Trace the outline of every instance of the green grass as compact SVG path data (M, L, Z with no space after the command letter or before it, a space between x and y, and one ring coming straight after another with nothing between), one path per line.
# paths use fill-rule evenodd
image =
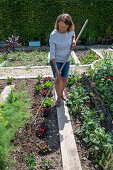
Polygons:
M24 82L19 85L18 89L17 91L17 87L14 93L12 91L8 97L7 101L4 105L1 105L0 112L0 169L10 169L8 168L12 165L11 156L10 157L12 150L13 152L15 148L16 149L11 142L15 137L16 132L18 131L20 127L22 127L30 116L29 110L27 109L30 102L29 98L28 100L27 92L25 89L25 82Z

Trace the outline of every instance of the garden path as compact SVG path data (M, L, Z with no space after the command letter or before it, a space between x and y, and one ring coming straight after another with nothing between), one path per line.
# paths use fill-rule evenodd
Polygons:
M52 76L52 71L50 66L39 66L27 67L29 68L22 66L20 67L0 67L0 79L7 79L7 77L20 78L35 78L38 76L36 75L48 76ZM70 69L70 73L71 72L75 70L79 73L83 73L83 72L87 71L87 69L88 65L78 65L80 66L76 65L71 65ZM96 45L98 46L89 46L89 48L91 48L95 50L101 55L102 55L102 53L103 49L111 52L113 56L113 49L110 49L110 46L102 46ZM77 46L77 48L86 48L83 46ZM77 64L78 62L75 60ZM75 58L75 56L73 57Z

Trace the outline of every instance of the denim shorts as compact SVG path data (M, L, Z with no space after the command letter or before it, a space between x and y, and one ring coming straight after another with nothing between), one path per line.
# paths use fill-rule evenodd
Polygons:
M63 68L61 73L61 77L68 77L69 68L70 64L70 61L66 62L66 63ZM56 71L53 64L51 60L50 59L50 63L53 73L53 74L55 78ZM56 62L58 69L59 70L60 70L63 64L64 63Z

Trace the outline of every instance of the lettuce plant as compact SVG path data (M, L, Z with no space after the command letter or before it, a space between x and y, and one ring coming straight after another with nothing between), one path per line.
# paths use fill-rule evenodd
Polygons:
M43 89L42 92L43 96L46 96L48 92L48 90L47 89ZM48 96L51 97L53 96L52 92L50 92Z
M41 90L41 85L36 85L35 83L34 87L37 93L38 92Z
M50 146L44 141L43 141L39 143L38 146L40 152L44 153L48 151L51 151Z
M52 87L52 82L48 81L44 84L43 88L44 86L44 89L50 89L51 85Z
M39 75L36 77L38 81L39 84L42 79L42 76Z
M36 127L36 135L39 137L44 137L48 129L46 125L40 125Z
M43 80L44 82L48 81L52 81L52 78L48 76L49 77L45 77Z
M43 107L52 107L53 102L51 98L49 97L47 97L46 101L44 103ZM41 101L42 103L44 101L44 97Z
M50 108L44 107L46 108L42 108L42 113L40 114L44 117L46 117L50 114L51 110Z

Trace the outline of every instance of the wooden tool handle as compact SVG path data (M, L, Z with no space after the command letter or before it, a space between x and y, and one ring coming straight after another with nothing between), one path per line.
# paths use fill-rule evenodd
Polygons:
M38 114L39 113L43 105L43 103L42 103L39 108L38 110Z

